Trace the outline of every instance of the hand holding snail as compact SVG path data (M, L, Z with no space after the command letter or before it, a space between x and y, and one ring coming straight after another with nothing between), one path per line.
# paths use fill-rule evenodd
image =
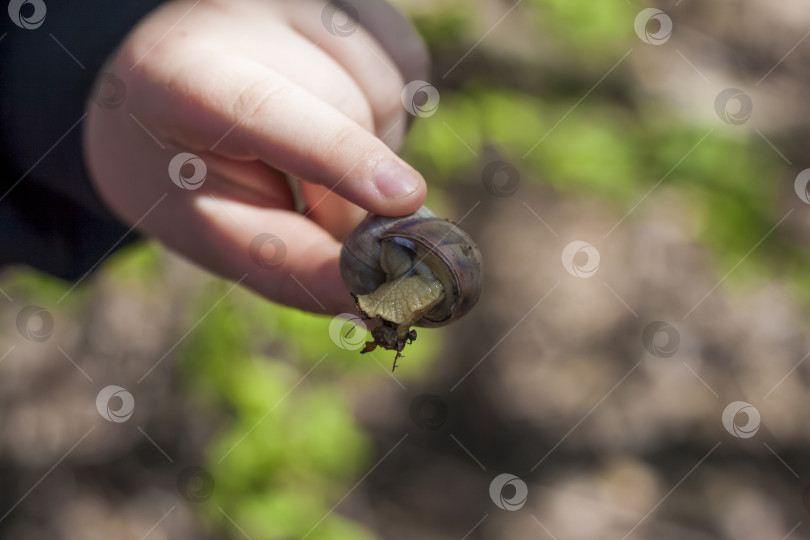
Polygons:
M368 342L362 353L370 352L379 346L387 350L396 350L394 368L406 344L416 339L416 332L410 326L435 327L446 325L467 313L476 303L480 295L483 280L482 261L479 250L467 233L448 220L437 218L428 208L423 207L409 216L393 218L369 214L345 240L340 257L341 274L345 283L355 300L357 308L363 319L377 319L381 324L372 330L373 341Z

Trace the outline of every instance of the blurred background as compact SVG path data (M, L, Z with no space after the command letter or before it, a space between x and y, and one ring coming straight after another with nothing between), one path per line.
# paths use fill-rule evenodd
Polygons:
M0 275L0 479L0 537L19 539L413 539L781 539L810 537L810 369L807 327L810 298L808 161L810 56L810 10L802 0L671 1L649 4L620 0L414 0L397 2L429 44L439 101L421 109L402 153L430 182L429 206L460 223L479 243L487 270L481 303L465 320L445 329L423 330L393 374L388 351L360 356L351 324L281 308L205 273L153 244L141 243L121 250L79 288L21 268Z

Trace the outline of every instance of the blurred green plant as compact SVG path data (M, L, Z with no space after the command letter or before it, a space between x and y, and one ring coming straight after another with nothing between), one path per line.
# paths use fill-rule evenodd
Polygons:
M375 536L356 523L329 510L372 463L371 441L356 422L348 395L361 384L378 384L381 369L388 369L390 357L375 357L337 347L329 337L330 318L310 315L270 303L246 291L235 291L197 327L183 354L183 378L200 403L214 416L224 410L230 411L230 420L208 448L207 467L217 484L209 504L209 515L220 527L238 535L227 515L253 538L276 539L308 537L313 540L370 539ZM433 333L420 331L420 340L400 365L407 363L407 370L400 368L396 375L411 379L423 371L431 361L438 346ZM200 316L223 295L225 284L213 281L201 293L193 317Z
M223 426L206 450L205 469L216 479L212 497L206 502L207 520L228 537L240 537L240 527L253 538L274 539L300 538L307 534L311 540L371 540L376 536L352 520L330 510L374 462L372 441L357 423L350 398L361 386L381 384L392 364L393 354L374 353L361 356L358 350L343 349L331 341L329 330L331 317L318 316L273 304L247 290L237 289L211 311L232 284L203 275L193 303L180 309L186 314L187 327L201 320L178 351L182 383L211 421ZM133 294L143 302L166 301L161 286L167 268L165 251L154 243L134 244L115 254L91 280L97 286L108 286L124 295ZM2 282L3 289L15 297L43 305L59 319L78 318L94 296L94 287L77 287L60 306L57 301L70 289L68 283L34 271L13 271ZM421 377L437 356L439 331L420 329L419 339L400 363L396 376L405 381Z
M643 47L632 28L635 16L642 7L618 2L599 3L567 0L534 0L519 8L529 13L539 43L563 54L564 63L544 55L528 63L505 57L497 48L473 47L480 36L480 27L494 24L494 20L477 20L461 1L448 1L431 12L420 4L415 21L433 50L433 58L457 58L446 51L473 50L465 62L463 80L445 79L449 65L436 66L436 81L442 98L435 114L415 122L404 149L405 157L434 182L480 187L481 171L493 154L507 160L521 171L521 182L550 185L558 191L579 192L612 204L621 217L637 204L642 205L653 188L675 190L689 205L698 239L704 243L715 258L718 274L723 275L745 257L747 262L735 271L729 282L737 285L783 277L810 306L810 256L778 235L758 245L784 214L782 202L793 186L778 180L790 177L792 173L765 142L737 126L677 115L665 102L639 92L628 63L619 66L598 88L593 84L633 47ZM526 73L548 72L548 82L526 90ZM462 45L442 37L439 28L453 28L452 35L468 41ZM511 68L491 71L501 62Z

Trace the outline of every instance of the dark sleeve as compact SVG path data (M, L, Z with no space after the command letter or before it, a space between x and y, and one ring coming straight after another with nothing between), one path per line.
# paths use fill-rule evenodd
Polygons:
M95 267L109 252L135 239L136 234L110 214L92 189L83 159L81 135L87 100L94 80L104 61L136 23L161 2L157 0L82 0L78 1L10 0L7 14L0 11L0 171L0 268L20 262L65 279L77 279Z

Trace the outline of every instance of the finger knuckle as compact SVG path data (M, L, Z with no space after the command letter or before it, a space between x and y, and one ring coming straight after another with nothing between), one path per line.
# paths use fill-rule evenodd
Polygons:
M248 118L263 118L270 115L272 110L277 102L281 100L285 92L285 86L275 81L268 79L262 79L248 83L238 90L235 94L231 104L230 109L232 115L236 121L241 121Z
M364 131L357 126L351 124L338 127L330 138L333 142L325 150L325 156L327 161L331 163L337 163L344 162L349 157L356 156L361 152L368 149L367 138Z

